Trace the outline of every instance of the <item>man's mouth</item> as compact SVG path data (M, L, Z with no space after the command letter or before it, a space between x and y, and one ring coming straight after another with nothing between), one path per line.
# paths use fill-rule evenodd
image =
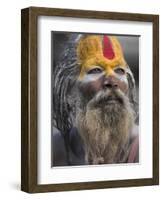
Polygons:
M106 106L119 104L122 105L124 104L124 100L122 95L117 92L103 91L99 93L90 101L90 105L92 105L94 107Z
M98 101L99 104L104 104L102 105L108 104L106 105L111 104L122 103L122 99L118 97L111 95L107 96L104 96L106 97L99 99L99 103Z

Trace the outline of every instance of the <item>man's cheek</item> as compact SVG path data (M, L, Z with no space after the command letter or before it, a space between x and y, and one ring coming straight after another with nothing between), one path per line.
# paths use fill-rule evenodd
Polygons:
M101 90L104 89L104 83L105 79L107 79L104 74L98 74L96 75L85 75L83 79L79 81L79 89L83 97L90 99L91 98L95 95ZM119 89L125 94L129 93L128 92L128 81L126 76L115 76L116 82L118 86ZM108 89L110 89L109 87Z
M89 76L85 77L82 81L80 81L79 85L79 89L83 96L86 97L92 97L98 92L102 89L102 84L103 78L102 76L98 77L94 77L94 78L88 75Z
M128 92L128 88L129 90L128 85L128 81L126 76L122 76L124 77L119 77L118 80L119 84L118 82L119 89L124 93L127 94Z

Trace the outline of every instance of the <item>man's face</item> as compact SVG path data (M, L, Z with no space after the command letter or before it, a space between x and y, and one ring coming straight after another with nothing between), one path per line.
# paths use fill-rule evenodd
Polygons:
M86 98L87 100L91 100L94 96L98 94L98 92L103 91L108 92L108 96L107 103L116 103L118 100L118 96L117 98L114 94L118 91L122 92L125 95L127 95L128 91L128 83L127 78L126 71L125 67L117 66L116 66L112 68L109 65L105 67L99 66L89 66L91 67L87 69L89 70L85 72L85 74L80 82L79 86L82 96Z
M115 37L99 36L88 36L82 40L79 44L78 51L78 56L82 64L80 74L78 79L80 92L85 99L89 101L102 90L105 94L105 100L107 100L107 103L116 103L120 99L117 94L117 92L127 96L128 92L128 85L127 74L126 69L127 71L127 65L124 59L121 47L116 38Z

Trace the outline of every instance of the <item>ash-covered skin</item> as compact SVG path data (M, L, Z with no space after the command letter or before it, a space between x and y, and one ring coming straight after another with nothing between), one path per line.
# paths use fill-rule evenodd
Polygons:
M124 94L128 95L128 89L129 89L126 72L125 68L119 67L115 67L111 75L106 75L105 70L100 67L94 66L90 71L86 72L81 82L79 79L78 86L80 90L80 91L85 98L90 99L98 92L101 90L106 89L120 89Z

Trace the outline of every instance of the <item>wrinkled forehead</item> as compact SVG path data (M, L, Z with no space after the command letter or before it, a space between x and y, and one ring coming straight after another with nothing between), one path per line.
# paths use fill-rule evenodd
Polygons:
M103 68L104 70L109 71L114 68L118 66L124 67L124 69L127 65L125 60L123 54L122 48L118 40L115 36L101 35L86 35L81 38L77 46L77 56L80 63L80 74L79 79L83 79L82 78L91 68L95 66L99 66Z

